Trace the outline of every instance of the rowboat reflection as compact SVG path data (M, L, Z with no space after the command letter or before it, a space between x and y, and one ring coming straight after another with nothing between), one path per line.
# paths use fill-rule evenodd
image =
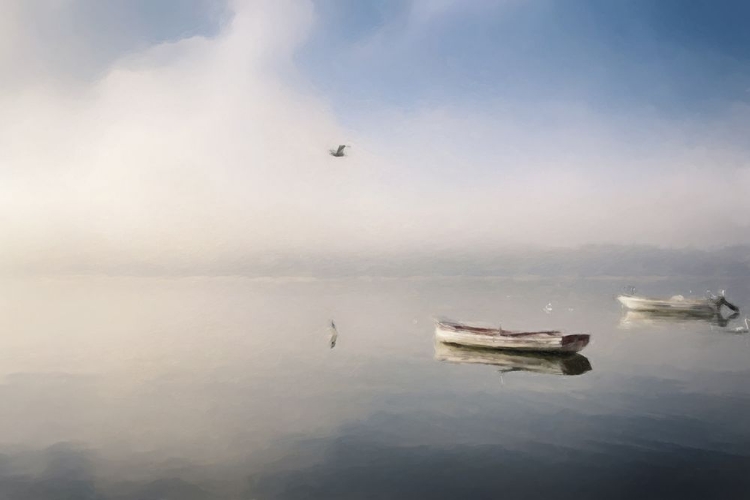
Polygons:
M697 314L693 312L679 311L673 311L669 312L661 311L631 311L626 312L620 320L620 328L628 328L646 326L652 326L664 324L686 323L693 322L704 322L721 327L726 327L733 320L739 316L739 311L725 317L721 313L707 314Z
M465 347L435 342L435 360L448 362L492 365L500 367L500 372L525 371L547 374L562 375L579 375L592 370L589 360L581 354L550 354L515 352L493 350Z

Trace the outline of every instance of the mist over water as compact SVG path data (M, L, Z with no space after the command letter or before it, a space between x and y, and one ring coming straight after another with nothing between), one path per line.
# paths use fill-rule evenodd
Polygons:
M7 279L2 286L0 365L2 372L0 420L0 499L102 498L107 499L165 498L196 499L267 498L454 498L461 494L483 499L503 491L515 498L553 495L559 498L710 497L720 488L722 498L740 498L750 485L745 473L750 465L750 424L740 416L750 411L750 391L747 384L750 337L732 333L736 320L723 327L707 321L658 322L627 319L613 297L627 283L650 295L697 293L722 286L744 313L750 305L750 291L742 280L671 279L453 278L390 279L102 278ZM592 343L582 352L592 369L577 375L556 375L483 364L458 364L436 359L432 318L439 315L518 328L552 327L592 334ZM332 318L340 331L335 348L330 349L327 327Z
M467 57L486 50L471 72L457 71L441 52L418 53L446 40L444 34L462 4L451 0L436 10L404 2L405 18L381 25L344 44L319 45L352 20L331 18L329 2L278 0L191 1L148 9L122 2L96 7L88 0L57 1L52 9L43 2L8 0L0 8L0 69L5 77L0 92L0 211L2 218L0 269L27 269L39 273L112 272L130 274L146 268L177 268L199 274L245 259L284 255L355 255L368 252L402 255L428 250L460 252L467 248L489 251L510 245L573 246L584 244L640 244L704 248L749 244L750 172L745 131L750 123L747 93L726 95L711 113L669 114L647 102L620 102L623 93L603 84L613 95L606 106L555 92L524 99L513 91L528 86L528 80L506 81L507 76L529 70L512 57L494 82L477 95L459 89L441 99L426 97L401 106L386 98L404 92L397 83L429 61L448 72L408 83L429 89L460 77L468 87L504 49L514 56L541 42L540 38L501 40L463 48ZM540 27L528 33L550 33L546 9L512 4L495 10L481 1L464 14L498 21L489 32L503 34L515 15L537 19ZM407 71L384 70L365 86L351 79L362 65L371 70L402 52L414 58ZM586 55L589 68L607 67L614 61L596 52ZM649 66L627 71L630 81L647 81L654 73ZM327 150L343 142L351 146L344 158L332 158ZM557 82L572 75L527 75L531 81ZM589 73L570 67L576 80ZM702 74L724 74L711 65ZM365 87L374 93L352 100ZM572 53L585 55L574 39ZM342 81L350 85L339 93L334 91ZM572 82L557 88L583 89Z

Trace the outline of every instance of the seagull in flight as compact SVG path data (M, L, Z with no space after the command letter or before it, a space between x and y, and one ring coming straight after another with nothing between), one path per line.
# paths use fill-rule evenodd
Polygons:
M335 157L343 157L345 156L344 151L345 147L348 147L345 145L339 145L337 150L332 150L334 149L329 150L331 155Z

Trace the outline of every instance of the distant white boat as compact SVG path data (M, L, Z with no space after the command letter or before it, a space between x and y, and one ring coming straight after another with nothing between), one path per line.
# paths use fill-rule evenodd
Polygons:
M739 309L724 298L723 292L719 296L700 299L689 299L681 295L677 295L666 299L658 298L649 298L632 295L622 295L618 296L618 301L629 310L650 312L691 314L705 316L712 316L719 313L723 305L738 313Z
M439 341L444 343L475 347L516 351L558 353L573 353L582 350L589 342L590 338L589 334L564 334L558 330L535 331L510 331L499 328L472 326L447 320L439 320L436 324L435 338Z
M498 366L501 372L522 371L555 375L578 375L592 370L589 360L580 354L549 355L545 354L502 351L464 347L436 342L435 347L435 359L441 361L464 364L480 364Z

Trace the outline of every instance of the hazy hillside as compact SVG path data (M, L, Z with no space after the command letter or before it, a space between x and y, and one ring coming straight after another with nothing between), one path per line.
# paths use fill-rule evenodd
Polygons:
M421 254L382 256L308 257L289 256L261 259L248 259L241 262L222 262L202 269L182 270L199 274L224 274L337 277L362 275L391 277L408 276L515 276L524 275L593 277L598 276L750 276L750 247L729 247L719 250L707 251L687 249L663 249L652 247L610 246L587 246L574 249L562 249L514 251L502 250L492 253L439 254L426 252Z

